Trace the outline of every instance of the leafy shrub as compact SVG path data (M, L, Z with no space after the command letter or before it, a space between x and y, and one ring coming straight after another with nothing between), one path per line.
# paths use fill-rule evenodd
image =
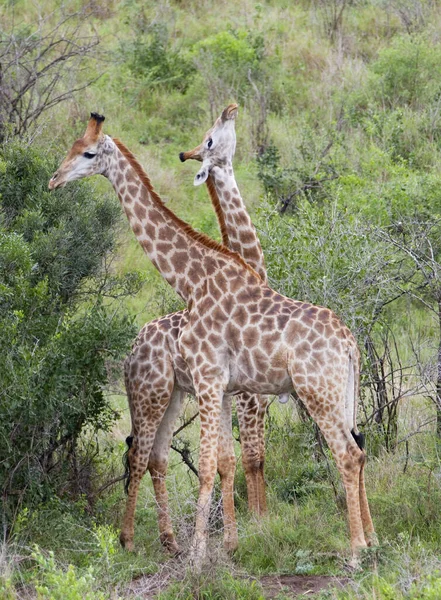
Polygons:
M121 53L131 73L141 82L143 87L150 88L154 86L159 86L170 91L174 89L185 92L191 80L195 70L190 60L186 59L181 52L171 48L167 27L164 23L154 23L148 26L144 26L142 21L136 19L134 23L140 23L136 26L134 39L130 44L125 43Z
M90 568L83 574L79 574L73 565L69 565L66 570L61 569L55 562L54 553L50 551L47 556L36 547L31 555L37 565L35 586L38 600L104 600L106 596L97 590L92 590L95 581L92 568Z
M406 36L396 38L390 46L380 51L378 58L372 65L372 72L378 77L377 84L378 93L381 99L386 102L389 107L393 107L397 105L406 105L419 106L438 97L441 92L441 87L439 82L441 74L441 46L421 37Z
M49 497L57 490L73 490L86 492L89 484L81 480L81 434L87 426L93 431L108 429L117 416L104 392L104 388L128 346L134 331L127 316L117 314L105 300L106 294L125 295L139 286L137 274L119 278L105 271L103 260L115 246L120 216L117 203L110 197L97 197L88 183L74 184L59 192L48 194L47 184L55 165L37 151L13 145L2 150L0 245L0 452L0 487L5 501L3 517L11 518L18 502L31 506ZM76 474L72 479L72 468Z
M244 102L251 89L250 78L254 81L261 79L263 75L262 62L265 56L264 41L263 37L259 35L254 35L243 29L223 31L198 42L192 47L192 56L201 76L201 84L208 96L210 106L218 108L229 99L235 99L240 102Z

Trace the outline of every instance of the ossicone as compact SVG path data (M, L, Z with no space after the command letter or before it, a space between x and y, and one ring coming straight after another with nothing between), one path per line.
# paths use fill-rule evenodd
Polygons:
M96 123L100 123L104 122L105 118L106 117L95 112L91 112L91 118L98 122Z
M238 111L238 105L234 103L235 104L231 104L224 109L221 115L221 120L224 122L228 120L231 120L236 118Z

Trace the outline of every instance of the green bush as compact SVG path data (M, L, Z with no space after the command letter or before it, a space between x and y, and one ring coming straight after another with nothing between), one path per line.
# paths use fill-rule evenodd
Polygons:
M167 90L177 90L181 92L185 92L191 80L195 70L190 60L184 57L180 51L173 50L170 43L167 26L163 23L156 23L146 26L142 20L135 19L135 36L133 41L124 44L121 51L124 60L132 75L147 89L159 86Z
M115 312L105 295L123 296L138 288L139 278L135 273L120 278L105 271L103 260L115 247L119 226L119 208L113 197L96 197L90 184L81 183L52 194L47 189L47 183L55 168L54 163L37 150L11 145L1 151L2 176L0 182L1 219L0 224L0 429L0 486L5 502L1 517L9 520L16 511L17 504L35 505L60 490L86 494L90 484L78 476L81 463L81 434L87 427L92 431L108 429L117 416L104 391L134 332L129 317ZM72 468L78 475L72 478Z
M46 555L36 546L31 556L37 565L35 576L35 586L38 600L103 600L109 596L93 588L95 581L92 568L90 568L83 574L79 574L73 565L68 565L67 569L62 569L56 564L53 551Z
M246 97L250 94L251 87L249 77L255 82L263 78L263 62L265 57L264 38L242 29L237 30L222 31L197 42L192 49L191 54L201 77L201 86L209 97L210 106L217 105L230 99L234 99L245 104Z
M379 53L378 59L372 64L372 72L378 77L376 85L378 97L390 107L401 105L421 106L439 97L441 90L440 80L441 72L441 46L420 36L405 36L396 38L389 47L382 49Z

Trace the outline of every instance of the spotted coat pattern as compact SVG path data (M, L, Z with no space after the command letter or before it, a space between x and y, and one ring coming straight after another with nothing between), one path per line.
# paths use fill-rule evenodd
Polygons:
M114 186L134 232L147 254L163 276L188 303L189 317L178 338L179 349L190 371L199 407L201 426L199 473L200 484L191 562L198 569L205 555L209 509L217 461L222 403L232 395L241 392L256 394L281 394L295 391L321 430L334 456L346 490L352 552L355 559L360 548L366 547L374 535L364 484L364 453L357 445L351 432L356 430L356 402L358 391L359 354L356 342L348 328L328 309L286 298L269 288L239 256L193 230L174 215L160 200L147 177L134 158L121 143L101 134L99 127L90 122L85 136L76 142L50 183L52 189L71 180L97 173L107 176ZM164 402L164 397L158 392L152 413ZM92 165L85 156L94 156Z

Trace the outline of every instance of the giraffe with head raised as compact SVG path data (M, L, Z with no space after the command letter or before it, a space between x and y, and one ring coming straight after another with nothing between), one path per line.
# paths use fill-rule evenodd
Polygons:
M138 459L148 462L148 468L152 476L159 518L160 538L164 545L173 553L178 551L169 513L165 476L175 420L180 413L185 392L194 393L190 374L179 352L178 339L182 327L187 324L187 311L182 311L150 321L141 330L125 363L125 378L133 424L128 441L137 448ZM180 154L182 161L191 158L200 160L208 154L204 161L205 168L211 170L211 176L206 177L209 193L218 218L224 244L240 254L246 254L248 263L266 280L262 250L235 181L232 165L236 142L235 131L235 120L237 113L237 105L230 105L225 109L205 136L202 144L190 152ZM247 485L249 510L262 515L266 509L265 483L263 474L264 456L264 418L266 402L253 395L245 394L237 398L237 409L241 435L242 457ZM231 550L237 545L234 523L233 484L234 480L235 460L231 431L230 402L225 402L223 407L226 412L222 415L218 459L218 465L224 502L225 527L225 546ZM154 420L150 415L156 387L166 387L166 377L173 375L174 382L169 402L162 404ZM121 538L125 546L131 547L133 538L131 528L123 527ZM128 500L125 523L133 523L133 503ZM204 144L208 137L216 138L215 149L210 153L212 143ZM255 252L249 252L250 240L255 237ZM131 484L133 488L141 482L134 476ZM172 364L172 371L163 368L165 364ZM133 470L130 464L133 453L130 453L129 472ZM210 146L207 154L205 146Z
M96 116L90 122L83 139L77 140L49 184L51 189L75 179L98 173L108 177L116 190L134 233L155 266L187 303L189 310L189 319L178 340L179 348L190 371L199 406L201 429L199 468L200 483L194 536L190 561L198 569L206 553L208 516L216 468L222 404L233 395L242 392L254 394L285 394L295 391L321 430L335 458L346 492L353 561L357 560L359 551L370 543L375 536L364 485L365 456L356 424L356 410L359 387L359 351L353 335L331 310L281 296L266 285L255 271L240 256L192 229L167 208L153 189L150 181L130 152L118 141L102 134L102 120ZM164 402L170 390L158 390L155 409Z
M236 145L235 122L238 111L238 104L232 104L225 108L214 124L206 133L201 144L189 151L180 153L181 162L191 159L202 162L202 166L194 178L194 184L199 185L206 182L214 206L220 222L224 245L241 255L247 263L253 267L263 282L268 283L264 257L260 242L244 202L240 194L234 174L232 162ZM241 434L242 456L248 492L249 509L260 514L266 513L266 501L264 471L265 446L264 441L264 419L268 403L265 397L246 394L242 394L237 401L237 411Z

